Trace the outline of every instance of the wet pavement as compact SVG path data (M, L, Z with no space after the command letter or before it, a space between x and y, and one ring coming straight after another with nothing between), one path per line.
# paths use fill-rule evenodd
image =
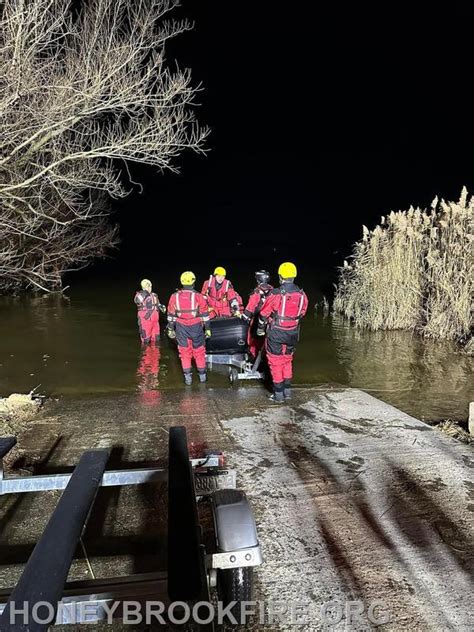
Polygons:
M112 448L108 469L166 464L168 429L174 425L186 425L191 449L198 452L204 447L223 449L237 472L238 486L247 492L255 513L265 562L256 572L256 598L269 602L307 603L308 622L297 627L274 623L264 628L256 624L252 629L345 630L376 629L367 617L367 609L378 599L391 621L379 627L384 630L472 630L472 588L474 485L472 448L441 434L421 422L361 391L329 386L296 389L292 404L279 407L268 403L261 388L217 389L195 386L189 390L154 392L95 399L64 400L48 405L27 430L15 452L14 469L48 473L71 469L83 450L93 447ZM117 575L165 568L166 514L166 486L157 484L133 488L101 489L69 579ZM7 497L1 500L0 582L3 587L15 583L59 496L56 492ZM320 610L329 602L336 602L343 610L353 601L361 601L364 611L358 624L350 625L345 614L337 625L329 628Z

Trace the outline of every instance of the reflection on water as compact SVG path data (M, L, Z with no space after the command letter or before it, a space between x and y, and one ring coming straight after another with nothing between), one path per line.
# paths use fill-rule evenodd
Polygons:
M160 393L159 389L160 385L159 379L160 365L160 347L154 344L143 346L137 372L137 386L140 397L144 404L156 405L160 399Z
M411 333L402 331L378 332L359 331L340 318L333 318L331 325L333 335L336 341L336 360L347 372L347 383L354 387L359 387L420 418L430 419L447 417L466 418L468 402L474 397L473 366L473 359L464 354L459 353L453 343L425 340Z
M53 395L76 396L116 392L138 392L143 402L156 404L163 389L183 388L182 373L175 346L164 336L159 346L142 348L138 338L135 309L132 302L134 287L122 282L117 284L89 286L75 292L71 300L53 296L42 298L0 299L0 396L16 391L27 392L41 384L40 392ZM473 384L473 359L457 352L453 344L427 341L406 332L362 332L351 327L341 319L316 317L310 312L304 321L295 364L295 382L301 384L339 383L364 389L407 412L426 419L465 418L469 401L474 399ZM226 373L212 371L209 382L210 387L229 387ZM195 398L181 400L182 414L197 414ZM305 286L313 306L318 293ZM244 389L255 385L243 383L240 388ZM206 386L199 395L206 399ZM199 385L192 386L195 397Z

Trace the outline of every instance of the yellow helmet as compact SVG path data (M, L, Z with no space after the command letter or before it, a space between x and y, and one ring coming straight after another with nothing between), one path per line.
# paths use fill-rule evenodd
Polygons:
M219 266L217 267L216 267L213 274L216 275L226 276L226 269L220 266Z
M283 279L291 278L295 278L297 275L297 269L295 265L293 263L289 262L284 262L279 266L278 273Z
M195 282L196 278L193 272L189 271L186 271L181 274L180 281L183 286L193 285Z
M151 291L152 285L151 281L148 279L143 279L141 282L141 288L144 290Z

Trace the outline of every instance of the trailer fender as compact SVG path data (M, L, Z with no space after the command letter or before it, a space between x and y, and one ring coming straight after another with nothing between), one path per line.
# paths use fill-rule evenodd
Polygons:
M215 491L212 497L216 537L219 552L236 551L258 546L258 541L256 525L254 517L245 493L239 490L231 489L224 489Z

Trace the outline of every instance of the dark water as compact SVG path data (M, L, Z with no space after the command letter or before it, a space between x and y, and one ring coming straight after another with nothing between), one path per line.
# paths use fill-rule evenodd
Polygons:
M55 296L22 298L0 298L0 395L29 391L39 385L38 391L49 395L73 397L138 391L152 400L158 389L182 388L182 377L175 347L164 336L159 347L142 351L138 340L135 309L133 303L134 281L95 282L89 280L73 287L69 292L70 300ZM473 384L473 360L457 352L451 344L426 341L405 332L363 333L336 319L326 318L310 309L303 325L295 363L295 383L311 385L332 382L361 388L415 416L426 419L455 418L466 418L469 401L474 399ZM230 387L226 373L212 371L209 384L216 387ZM318 290L305 285L312 306L322 296ZM251 288L251 281L237 287L245 296ZM173 286L163 288L161 300L166 301ZM256 384L244 383L240 388L252 388Z

